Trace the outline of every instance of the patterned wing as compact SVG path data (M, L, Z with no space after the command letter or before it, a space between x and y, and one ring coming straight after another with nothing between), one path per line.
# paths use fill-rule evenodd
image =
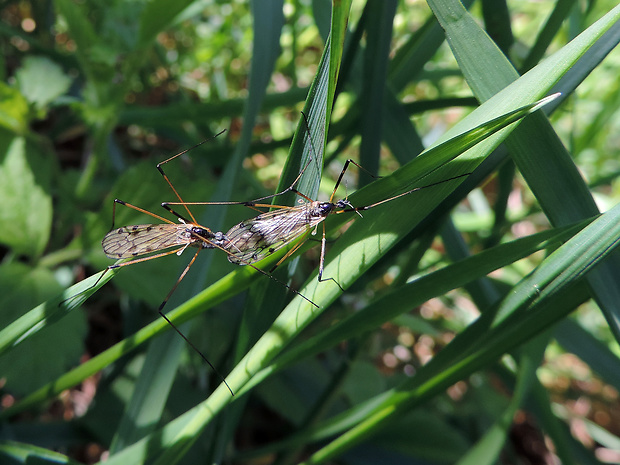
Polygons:
M226 249L229 253L228 259L232 264L243 265L251 264L266 258L292 241L302 236L325 218L323 217L313 217L310 213L310 203L300 206L277 210L265 213L237 224L226 233L228 241Z
M121 258L129 258L161 250L179 245L186 245L195 241L190 234L187 233L187 225L181 224L145 224L122 227L112 230L105 236L102 242L104 253L110 258L120 259Z

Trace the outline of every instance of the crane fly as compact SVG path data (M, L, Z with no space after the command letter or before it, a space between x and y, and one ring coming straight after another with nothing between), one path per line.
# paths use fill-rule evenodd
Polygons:
M290 186L281 192L248 202L164 202L161 206L172 212L171 205L183 205L187 209L189 205L243 205L261 211L260 208L272 208L276 210L264 212L253 218L241 222L234 226L225 234L228 259L231 263L239 265L251 265L268 257L296 240L307 236L296 244L266 273L270 276L280 264L293 254L306 242L308 233L323 223L318 279L321 282L331 280L344 290L334 278L323 278L326 243L326 236L324 220L331 215L354 212L361 216L361 212L429 187L467 176L467 173L427 185L418 187L366 206L356 207L346 198L334 201L334 198L348 168L352 163L375 178L373 174L351 159L345 162L328 201L313 200L296 189L296 185L312 161L313 146L309 122L306 115L302 112L306 126L311 152L310 159ZM293 192L301 198L301 204L293 207L280 205L262 204L256 202L288 193ZM178 155L168 160L175 159Z
M469 175L467 173L434 183L415 188L369 205L356 207L346 198L334 201L335 195L350 164L354 164L361 169L366 170L350 158L345 163L328 201L313 200L297 190L294 186L301 177L301 173L290 187L279 193L258 200L293 192L303 199L301 204L294 207L256 203L255 201L234 203L254 208L276 208L241 222L231 228L225 235L229 261L234 264L241 265L253 264L266 258L298 239L307 236L291 248L271 269L271 273L306 242L308 233L323 222L323 229L318 277L319 282L331 280L344 290L334 278L323 278L326 243L326 237L324 220L331 215L354 212L361 216L362 212L417 191ZM166 202L161 205L171 211L170 205L184 205L231 204L231 202Z
M132 260L108 266L92 287L96 287L98 283L108 271L146 261L174 254L180 256L189 246L198 249L158 308L158 313L200 356L223 382L234 397L234 393L224 377L202 353L177 327L163 312L164 307L195 261L201 250L219 248L224 250L225 236L220 232L214 232L198 223L188 207L185 207L190 219L186 219L181 215L173 211L180 223L175 223L161 216L116 198L113 203L112 224L111 231L105 235L102 241L102 248L108 258ZM122 205L152 217L163 222L158 224L141 224L115 228L116 204ZM158 164L158 169L177 197L182 203L182 198ZM186 153L189 149L178 154ZM206 140L197 145L202 145ZM221 131L216 137L225 131Z
M189 339L176 327L162 310L203 249L219 249L228 254L229 262L249 266L296 293L313 305L318 307L315 303L273 276L242 258L232 260L230 250L237 250L234 241L230 241L222 232L215 232L197 222L191 211L163 169L163 165L191 150L187 149L157 164L156 167L179 201L184 207L187 213L187 218L167 206L168 211L178 218L179 224L137 206L118 199L113 200L112 227L101 242L106 257L114 259L129 259L129 261L108 266L93 287L100 281L107 271L174 254L179 256L189 247L197 249L192 258L158 308L158 313L202 358L222 380L229 390L234 395L224 378L211 363ZM117 228L114 225L117 205L122 205L157 219L164 223L130 225ZM263 197L250 202L223 202L229 204L252 204L279 194ZM204 141L191 148L201 145Z
M231 244L222 232L216 232L198 223L188 206L184 207L187 212L187 218L171 209L167 209L180 221L178 223L119 199L115 199L113 204L112 227L102 240L102 248L108 258L117 259L129 259L129 261L108 266L91 288L95 287L107 272L111 270L174 254L179 256L189 247L197 249L193 256L158 308L158 313L200 356L213 370L234 396L234 393L224 378L213 365L200 351L172 322L162 310L195 261L199 253L204 249L219 249L228 254ZM115 228L116 205L122 205L161 221L161 223L131 225ZM157 168L180 202L184 203L182 198L164 171L163 165L211 139L207 139L199 144L157 164ZM286 284L248 262L243 265L248 265L288 288ZM313 302L301 295L305 299L316 306ZM225 131L221 131L215 138ZM296 290L292 291L300 295Z

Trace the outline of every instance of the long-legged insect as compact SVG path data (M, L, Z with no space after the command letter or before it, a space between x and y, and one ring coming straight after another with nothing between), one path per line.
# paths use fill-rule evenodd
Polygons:
M192 149L187 149L157 164L156 167L179 201L177 204L183 205L188 214L189 220L170 208L166 209L179 219L180 223L175 223L156 214L118 199L114 199L113 212L113 223L111 231L104 237L102 244L106 257L118 259L135 259L124 263L111 265L105 271L173 254L181 255L184 250L189 247L199 248L185 269L158 309L159 313L170 323L168 319L162 312L163 308L189 270L202 249L219 249L230 255L230 250L236 250L234 244L230 242L222 232L212 232L209 228L199 225L188 206L183 200L163 169L163 165ZM118 203L150 216L166 223L164 224L151 224L133 225L115 229L114 224L115 211ZM290 289L287 285L264 271L241 259L234 262L245 265L250 265L259 272ZM253 204L261 200L278 195L279 193L249 202L221 202L217 204ZM316 306L313 302L302 295L304 299ZM225 131L220 131L215 138ZM154 253L154 255L142 256Z
M308 233L312 231L330 215L354 212L361 216L361 212L420 190L469 175L468 173L427 185L415 188L369 205L357 207L353 206L347 198L334 201L335 194L351 162L361 169L365 169L349 158L343 167L328 201L314 201L295 188L298 177L291 186L276 195L293 192L306 201L295 207L244 202L239 203L254 208L275 208L275 210L263 213L255 217L241 222L231 228L225 235L227 243L225 247L229 253L228 258L231 263L242 265L252 264L264 259L296 240L306 236L296 244L271 268L270 273L295 252L306 242ZM334 278L323 278L326 241L325 224L323 223L318 279L321 282L331 280L344 290ZM213 202L166 202L161 205L171 210L170 205L196 205L213 204Z
M189 149L157 164L157 169L176 196L187 212L187 218L168 207L168 211L178 218L179 223L175 223L161 216L118 199L113 200L113 222L111 230L103 239L102 246L107 257L117 259L133 259L126 262L109 266L99 278L98 283L107 271L114 269L173 254L181 255L189 246L198 249L158 308L158 314L190 345L224 382L228 388L232 392L223 377L198 349L172 322L163 312L164 307L197 258L199 252L204 249L219 249L228 254L230 261L237 264L248 265L299 295L313 305L318 306L309 299L265 271L244 260L230 260L230 250L236 250L234 244L221 232L215 232L197 222L188 206L163 170L163 165L186 153ZM115 228L114 223L117 203L128 207L164 222L159 224L142 224ZM250 202L221 202L228 204L251 204L279 194L260 198Z
M115 198L113 205L112 224L111 231L103 238L102 245L104 252L109 258L118 259L132 259L126 262L108 266L93 286L96 287L98 283L108 271L146 261L173 254L180 255L190 246L198 249L158 308L158 313L201 357L214 371L222 380L230 391L234 395L224 378L213 365L200 351L172 322L163 312L164 307L197 258L199 252L204 249L219 249L227 253L228 242L222 232L214 232L210 229L201 225L197 222L190 209L186 205L187 218L171 209L168 210L179 219L179 223L175 223L161 216L129 203ZM150 216L162 222L158 224L141 224L114 228L117 204L125 206ZM158 164L157 168L178 199L181 204L183 199L160 166L207 141L198 144ZM247 264L280 283L280 281L251 264ZM220 131L215 138L225 131Z
M158 313L201 357L213 370L224 383L233 396L233 391L215 367L201 352L172 322L163 311L165 305L193 264L201 250L206 249L221 248L226 239L221 232L214 233L210 229L198 224L192 216L192 223L176 213L181 223L175 223L165 218L118 199L114 199L113 219L115 215L116 204L120 204L149 215L164 222L163 224L145 224L114 228L114 223L111 230L102 241L102 245L104 252L109 258L134 260L108 266L99 279L109 270L126 266L173 254L181 255L188 247L194 247L198 249L158 308Z
M134 258L134 260L118 264L110 265L105 271L173 254L181 255L186 248L191 247L199 248L185 269L158 309L159 313L170 323L162 311L168 300L191 267L200 251L204 249L219 249L226 253L232 263L248 265L277 282L290 289L287 285L263 270L254 266L251 262L242 259L231 261L231 250L237 250L234 241L230 241L222 232L212 232L209 228L199 225L193 217L191 222L170 208L167 209L179 219L181 223L176 223L146 210L118 199L114 199L114 209L118 203L166 222L165 224L143 224L114 228L103 238L102 245L104 252L109 258L122 259ZM316 306L313 302L297 292L292 290L310 303ZM186 205L190 205L183 202L177 202ZM141 257L152 253L156 254Z
M296 189L295 186L313 159L313 155L290 186L281 192L247 202L164 202L161 206L172 212L171 205L184 205L186 209L191 205L243 205L261 211L260 208L271 208L276 209L264 213L235 225L226 234L228 259L232 264L243 265L252 264L264 259L298 239L307 236L288 251L269 271L268 276L283 262L293 254L306 242L308 233L314 229L330 215L350 212L354 212L361 216L361 212L420 190L469 175L468 173L427 185L415 188L372 204L360 207L353 206L347 199L333 200L347 170L352 163L372 176L377 177L351 159L346 160L328 202L313 200ZM295 207L259 203L259 201L279 196L291 191L306 201ZM325 223L323 223L318 279L321 282L331 280L344 290L334 278L323 278L326 243ZM310 145L311 153L315 152L312 141L309 122L306 115L302 112L306 126ZM167 181L171 185L159 164L158 168ZM175 155L161 164L167 163L180 155Z

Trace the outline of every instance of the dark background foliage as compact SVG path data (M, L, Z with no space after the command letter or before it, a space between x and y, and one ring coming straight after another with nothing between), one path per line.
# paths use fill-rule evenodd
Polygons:
M503 2L457 2L379 1L358 2L296 1L83 1L7 1L0 5L0 200L0 307L4 328L0 334L1 457L9 463L141 462L184 463L295 463L299 461L365 463L615 463L620 460L617 264L608 255L617 242L616 219L620 100L617 7L613 1ZM369 211L349 227L344 214L329 220L327 272L347 289L343 294L332 282L316 284L319 248L312 237L301 253L274 274L318 304L318 310L276 282L246 268L229 264L224 253L204 251L167 304L184 333L230 381L236 395L233 399L214 373L155 312L189 261L191 251L126 267L85 301L65 299L90 288L110 261L101 251L101 240L111 227L113 199L118 198L167 217L159 203L176 199L154 165L207 139L206 143L164 166L185 201L251 200L288 187L310 152L324 156L323 174L308 172L300 188L323 199L329 196L345 159L354 158L382 181L352 171L337 194L360 206L431 182L420 178L432 168L437 181L473 171L461 187L446 182ZM556 91L564 95L546 108L549 118L535 114L511 134L499 133L447 164L416 156L427 147ZM241 206L192 207L197 220L218 232L256 213ZM116 210L116 226L159 221L121 205ZM540 61L564 53L554 68ZM309 132L300 116L303 108L311 117ZM431 154L438 159L449 152L445 144ZM508 93L499 92L532 68ZM456 138L454 149L467 149L465 138ZM610 31L594 23L612 17ZM324 51L331 30L331 55ZM294 197L277 200L293 206Z

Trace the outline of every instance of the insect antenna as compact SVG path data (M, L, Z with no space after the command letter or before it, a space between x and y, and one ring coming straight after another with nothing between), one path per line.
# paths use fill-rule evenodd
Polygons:
M368 210L377 206L410 194L424 189L432 187L454 180L471 175L473 173L465 173L439 181L426 185L417 187L410 190L369 205L360 207L355 207L351 206L351 208L342 210L342 211L338 213L349 212L357 212L364 211Z

